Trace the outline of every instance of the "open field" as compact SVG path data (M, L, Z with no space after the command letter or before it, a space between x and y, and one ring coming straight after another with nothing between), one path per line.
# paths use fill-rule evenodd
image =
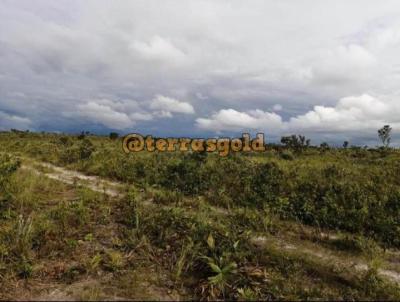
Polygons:
M400 300L400 152L388 149L367 150L362 148L335 149L308 147L301 150L275 147L262 154L232 154L226 158L214 154L190 153L123 153L120 139L94 136L83 137L20 132L0 133L0 298L69 300L140 299L165 300L188 299L235 299L244 300L267 299L375 299Z

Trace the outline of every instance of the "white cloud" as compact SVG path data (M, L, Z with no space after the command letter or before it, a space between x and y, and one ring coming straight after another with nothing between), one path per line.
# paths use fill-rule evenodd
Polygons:
M312 80L318 84L335 85L340 86L356 81L356 82L364 79L371 75L368 73L371 72L377 61L373 54L361 45L353 44L348 45L341 45L332 51L328 50L314 61L312 64Z
M152 121L155 117L164 118L172 118L174 113L194 114L194 108L188 103L182 102L172 98L160 95L158 95L150 102L145 101L141 103L133 100L126 100L116 101L104 98L100 99L91 100L83 104L79 104L77 107L77 111L65 114L66 117L73 116L78 116L94 123L98 123L112 129L124 130L134 126L137 122L146 121Z
M218 112L214 113L210 118L197 118L196 123L199 128L207 130L222 131L246 130L247 129L263 129L281 127L282 125L282 121L280 116L274 113L265 112L261 110L256 110L245 112L240 112L233 109L223 109Z
M363 95L346 97L339 100L335 107L319 106L315 106L314 109L304 114L292 117L287 121L283 121L279 114L257 110L245 112L241 112L231 109L224 109L212 114L210 118L198 118L195 123L199 128L218 132L223 131L244 130L248 129L263 130L268 132L279 133L288 132L297 133L306 131L308 133L320 133L318 132L333 133L337 132L348 133L353 132L365 133L365 131L374 131L383 125L389 123L394 126L400 126L400 104L389 100L385 102L367 94Z
M158 110L165 113L164 114L172 113L176 113L193 114L195 113L194 109L192 105L186 102L182 102L173 98L168 97L160 95L157 95L152 101L150 104L150 109L157 110Z
M169 41L159 36L156 36L151 39L149 43L147 43L140 41L134 41L130 46L130 48L137 52L141 56L145 59L150 60L159 60L164 61L168 63L174 62L175 63L182 63L185 58L185 54L181 50L176 47Z
M107 105L99 104L93 101L78 106L80 116L85 118L92 122L96 123L100 123L110 128L122 130L133 126L135 122L125 113L114 110L111 106Z
M340 99L335 107L315 106L313 110L306 113L306 114L291 118L287 124L290 129L306 130L310 130L314 132L321 132L325 131L330 132L345 132L358 131L362 132L370 130L374 130L386 123L391 123L397 125L400 121L400 107L395 103L388 101L385 102L367 94L359 96L351 96Z

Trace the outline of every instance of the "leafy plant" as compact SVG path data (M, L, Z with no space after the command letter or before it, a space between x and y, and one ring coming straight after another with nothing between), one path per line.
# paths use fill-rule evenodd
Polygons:
M208 257L206 257L208 265L212 271L215 275L208 277L209 284L211 289L210 292L212 297L218 297L221 293L224 298L225 296L226 288L230 286L230 282L232 278L236 273L237 265L235 262L228 262L222 257L215 259Z

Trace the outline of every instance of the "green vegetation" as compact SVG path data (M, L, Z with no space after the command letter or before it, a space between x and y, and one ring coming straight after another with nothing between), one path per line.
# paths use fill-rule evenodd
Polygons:
M393 257L392 250L400 247L400 152L390 148L368 150L355 147L340 148L312 147L304 137L293 136L283 139L284 147L272 145L266 153L232 154L227 157L203 153L139 153L126 155L117 136L99 137L84 133L78 136L15 132L0 134L0 273L2 298L10 298L15 279L33 283L25 298L38 298L42 292L34 287L35 281L72 285L90 279L100 280L88 289L74 289L77 298L107 299L112 296L141 299L165 299L169 298L254 300L259 299L400 299L400 287L378 273L383 269L399 270L388 257ZM56 172L34 168L36 163L46 162L122 183L120 194L115 197L92 190L80 182L66 184L42 175ZM367 264L366 269L353 269L348 263L353 261ZM334 238L329 238L324 233L335 233Z

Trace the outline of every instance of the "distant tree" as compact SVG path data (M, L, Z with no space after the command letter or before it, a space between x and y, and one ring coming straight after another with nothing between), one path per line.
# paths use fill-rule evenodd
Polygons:
M392 129L389 124L382 127L382 128L378 130L378 135L380 139L381 140L384 147L386 148L389 146L391 139L391 133Z
M306 148L310 146L310 139L306 139L305 136L299 135L293 135L289 136L283 136L281 139L281 143L286 147L292 149L297 152L301 152Z
M343 148L346 148L344 149L348 148L349 144L349 142L348 141L344 141L343 144Z
M80 140L84 139L86 136L84 131L82 131L81 134L79 134L77 138Z
M326 150L330 148L329 144L327 142L323 142L320 144L320 148Z
M111 140L116 140L119 136L119 134L115 132L110 132L109 137Z

